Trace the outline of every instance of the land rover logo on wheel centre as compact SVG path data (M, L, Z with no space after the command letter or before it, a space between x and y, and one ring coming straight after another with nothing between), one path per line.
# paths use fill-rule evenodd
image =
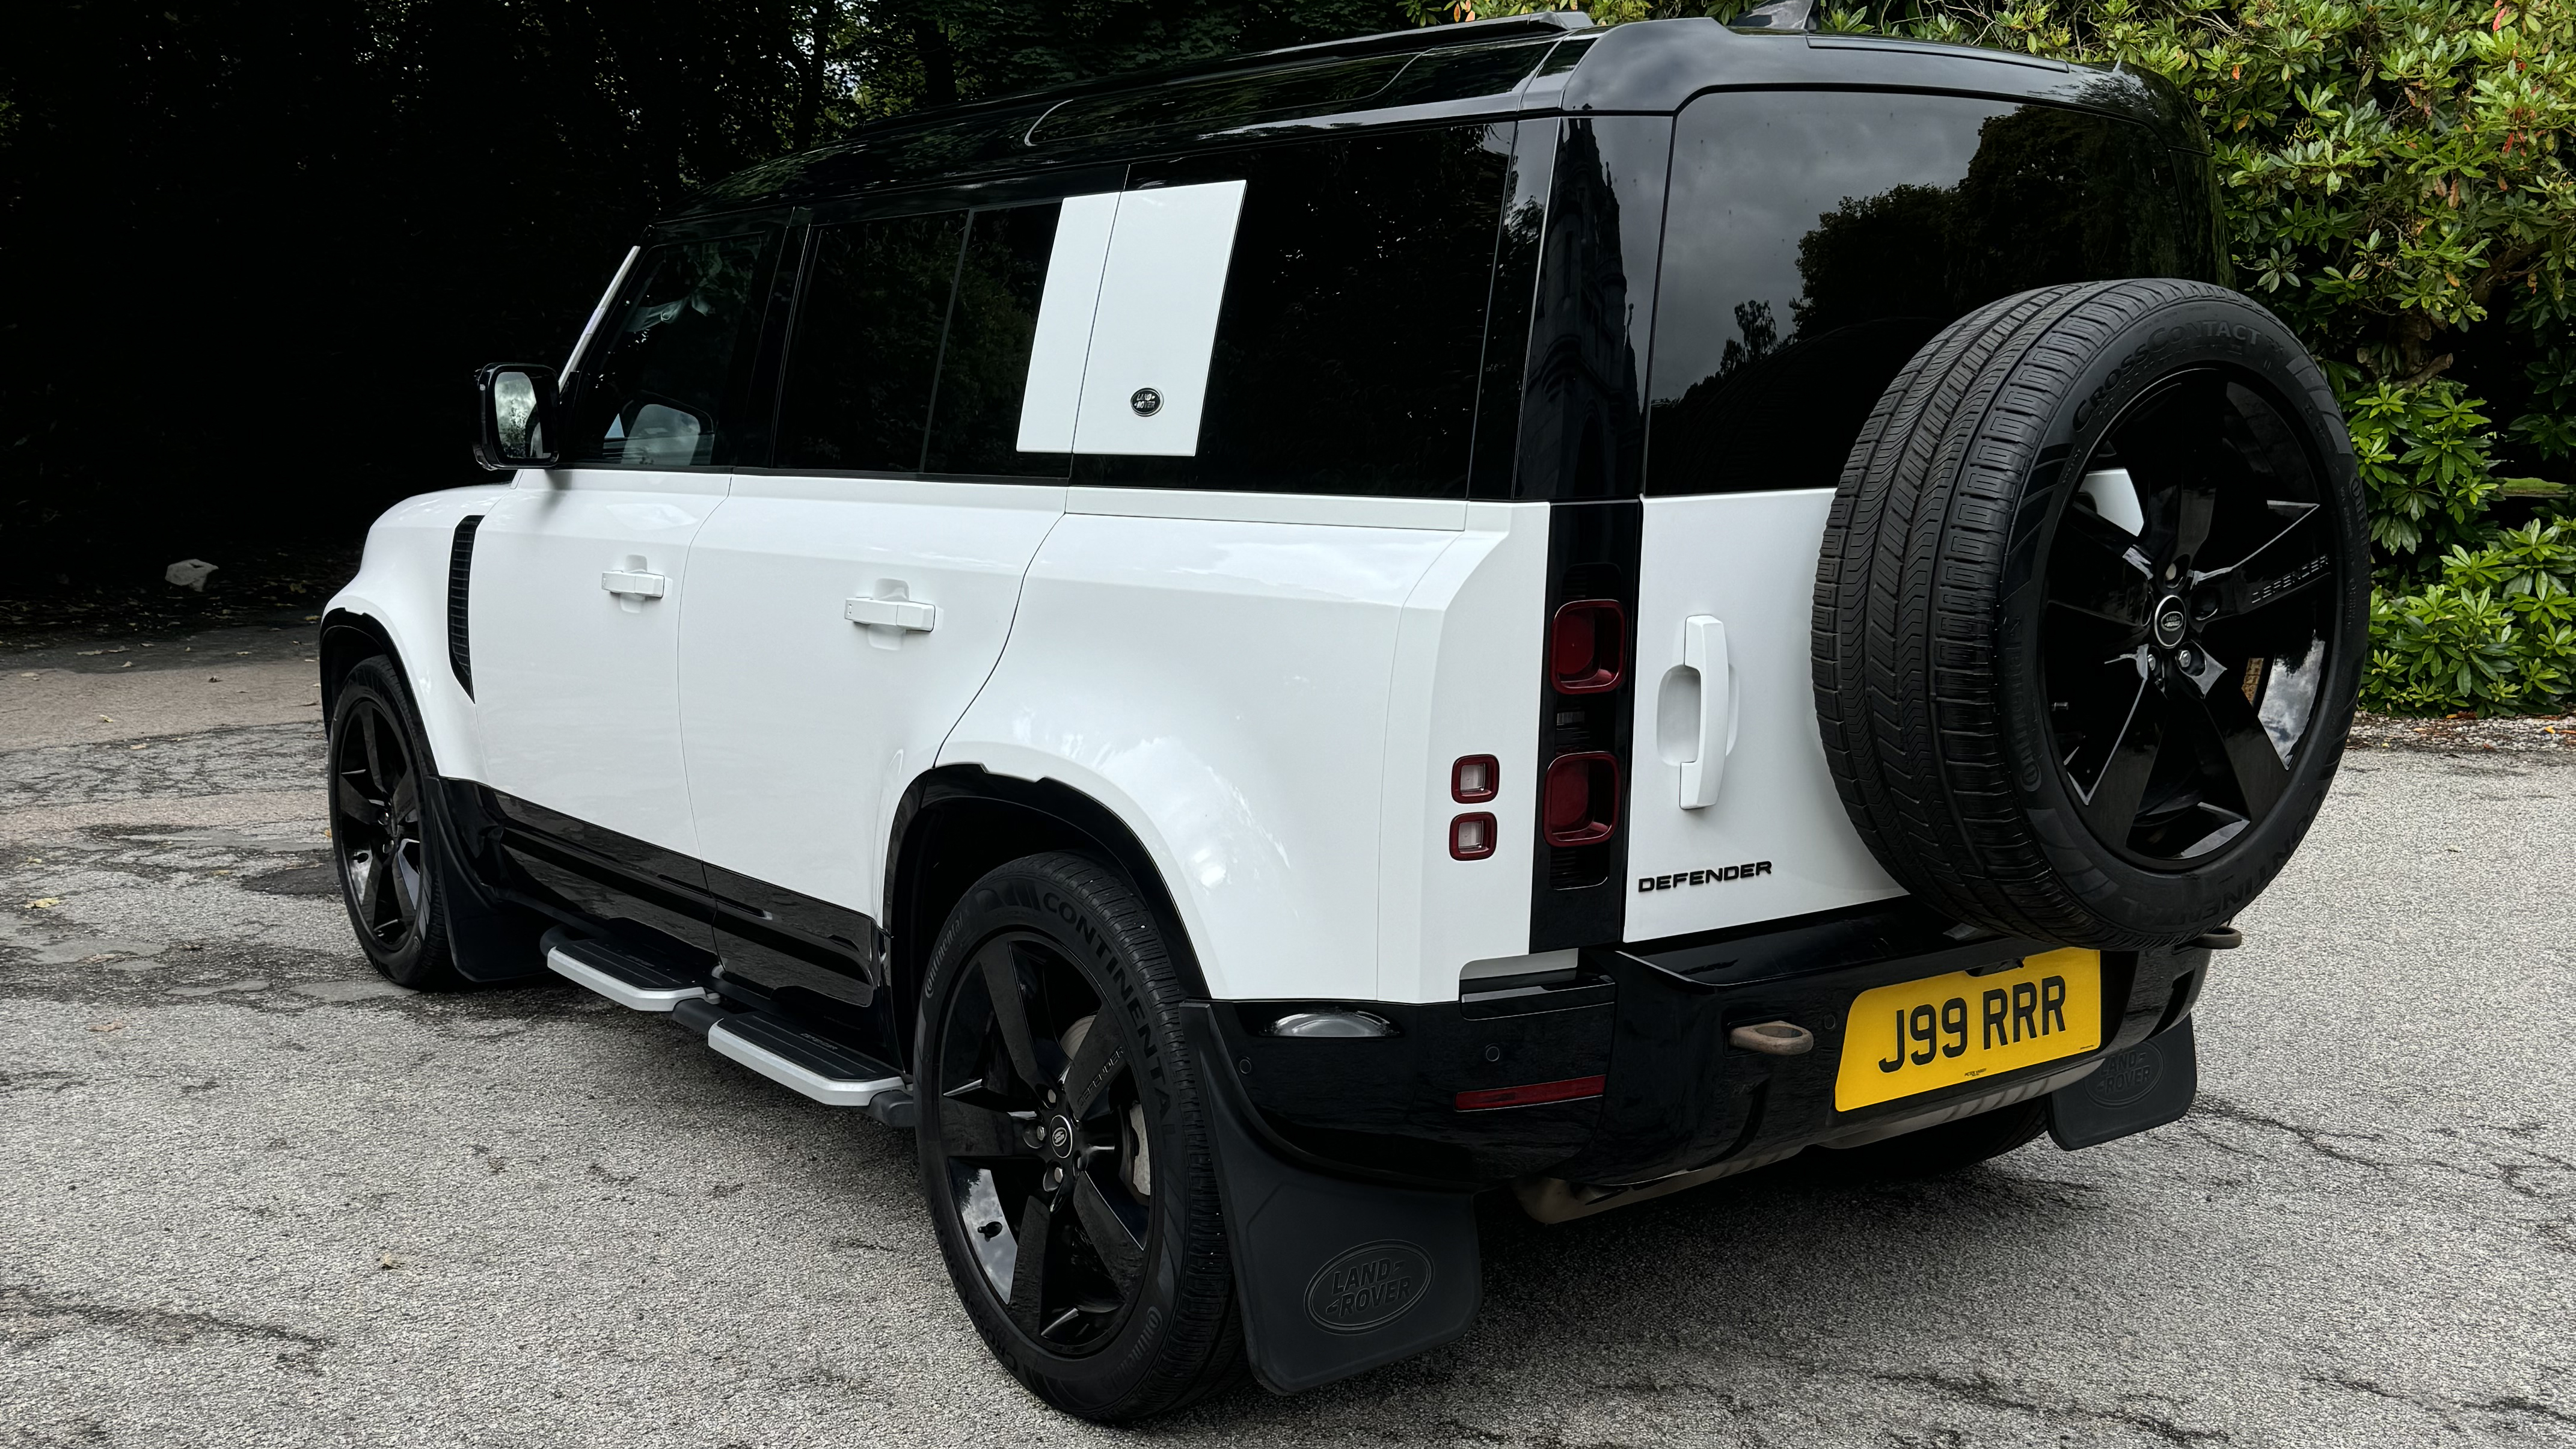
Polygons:
M1332 1259L1311 1279L1306 1296L1309 1315L1318 1325L1333 1332L1354 1333L1376 1329L1406 1312L1425 1295L1433 1276L1432 1260L1421 1248L1407 1242L1388 1240L1358 1246Z
M2158 644L2168 647L2178 644L2184 636L2187 625L2187 614L2180 596L2168 596L2158 607L2155 619L2155 632Z

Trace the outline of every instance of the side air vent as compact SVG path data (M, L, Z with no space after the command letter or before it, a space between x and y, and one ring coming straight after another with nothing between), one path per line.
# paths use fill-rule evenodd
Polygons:
M452 543L448 574L447 629L450 660L454 676L469 698L474 697L468 629L468 603L474 538L483 518L477 515L463 518L456 527Z

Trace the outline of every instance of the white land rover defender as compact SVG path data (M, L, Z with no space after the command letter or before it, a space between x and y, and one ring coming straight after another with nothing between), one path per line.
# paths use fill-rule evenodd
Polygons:
M916 1134L923 1189L964 1308L1015 1375L1071 1413L1116 1420L1173 1408L1248 1369L1279 1392L1310 1387L1456 1338L1479 1305L1474 1195L1498 1188L1553 1223L1822 1149L1884 1172L1939 1170L2049 1135L2075 1149L2173 1120L2195 1091L2190 1016L2211 950L2302 839L2335 770L2362 660L2367 565L2353 458L2329 389L2292 335L2227 281L2206 144L2177 95L2151 77L1943 46L1661 21L1602 31L1553 15L1382 36L918 116L729 179L643 238L564 365L485 369L481 457L503 477L391 509L324 621L333 826L357 937L388 978L423 989L553 972L680 1027L784 1086Z

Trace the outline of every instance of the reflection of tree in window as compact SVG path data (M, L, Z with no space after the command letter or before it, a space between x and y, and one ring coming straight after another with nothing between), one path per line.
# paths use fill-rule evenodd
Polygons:
M1794 241L1799 293L1787 302L1795 331L1778 343L1771 299L1756 296L1732 306L1738 336L1727 341L1714 370L1672 395L1677 379L1657 376L1648 491L1670 493L1832 486L1875 398L1912 355L1948 322L1995 298L2061 281L2178 274L2183 264L2172 226L2171 174L2153 140L2137 126L2086 112L2032 105L1995 115L1987 104L1926 98L1908 102L1923 124L1980 122L1973 156L1954 185L1929 184L1917 174L1865 195L1843 195ZM1809 132L1809 144L1850 146L1840 159L1865 152L1868 135L1856 127L1848 135Z
M643 280L583 390L575 426L580 462L649 468L703 465L714 462L725 398L738 383L756 268L766 239L750 236L652 248L642 261Z
M909 472L920 469L943 322L967 224L964 211L948 211L816 228L788 355L776 456L777 466Z

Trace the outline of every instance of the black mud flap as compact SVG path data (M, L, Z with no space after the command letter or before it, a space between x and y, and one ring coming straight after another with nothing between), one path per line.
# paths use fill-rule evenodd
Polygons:
M445 917L452 960L459 976L478 984L510 983L548 975L538 938L552 923L501 899L493 890L468 842L482 837L484 820L473 785L441 778L431 807L423 812L432 827L425 835L425 843L436 859L437 879L448 887L438 894L438 907Z
M2179 1024L2126 1053L2113 1058L2085 1078L2053 1092L2046 1098L2049 1133L2061 1149L2078 1150L2169 1123L2185 1115L2195 1098L2197 1087L2196 1049L2191 1018L2185 1017Z
M1244 1317L1248 1355L1257 1380L1275 1394L1300 1392L1446 1344L1464 1334L1481 1306L1481 1273L1472 1195L1349 1181L1290 1162L1260 1139L1206 1004L1191 1004L1192 1037L1218 1049L1204 1057L1221 1199Z

